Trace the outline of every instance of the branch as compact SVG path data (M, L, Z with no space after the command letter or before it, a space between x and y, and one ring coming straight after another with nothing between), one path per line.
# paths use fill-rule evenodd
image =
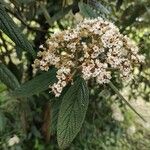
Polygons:
M25 22L27 21L24 20L19 16L8 8L5 7L5 8L7 11L8 12L19 20L20 20L23 25L27 27L27 29L32 30L30 31L41 32L46 33L47 31L40 28L34 27L32 27Z

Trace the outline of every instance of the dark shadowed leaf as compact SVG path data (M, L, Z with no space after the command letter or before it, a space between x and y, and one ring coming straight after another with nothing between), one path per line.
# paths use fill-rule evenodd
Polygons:
M17 58L20 60L22 59L22 52L23 52L21 48L18 46L15 47L16 49Z
M145 13L146 9L144 4L139 4L141 3L134 5L130 5L123 13L121 17L121 24L123 27L122 26L122 31L127 27L131 25L137 21L135 20L139 17L140 17Z
M4 114L2 114L4 113L0 111L0 132L3 132L5 128L6 124L6 118Z
M0 63L0 80L9 88L13 90L19 87L19 83L17 79L14 75L4 64Z
M116 10L118 11L122 5L123 4L123 0L117 0L116 5Z
M76 81L69 89L65 94L62 100L62 102L60 108L58 119L57 130L57 137L58 143L60 148L65 149L73 140L76 136L80 130L85 117L88 106L89 100L89 93L88 88L85 82L82 78L80 78L76 80Z

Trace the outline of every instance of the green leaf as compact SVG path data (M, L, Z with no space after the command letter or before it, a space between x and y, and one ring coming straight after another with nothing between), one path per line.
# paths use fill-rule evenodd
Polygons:
M23 56L22 52L23 52L21 48L18 46L15 47L16 51L17 57L20 61L22 58L22 54Z
M7 86L4 84L0 82L0 93L6 90L7 90Z
M136 5L130 5L123 13L120 20L122 27L122 31L124 31L126 27L130 26L134 23L135 23L137 18L141 17L146 11L146 9L145 5L141 3L137 3Z
M51 17L51 24L52 26L54 22L59 20L65 16L67 13L68 15L68 12L72 9L72 5L69 6L62 9L56 13L55 14L55 15Z
M65 94L62 100L62 101L59 112L57 128L57 136L58 144L60 148L65 149L73 140L76 136L80 130L85 117L88 106L89 100L89 93L88 88L85 82L82 78L80 78L76 80L76 81L69 89Z
M42 74L37 76L31 80L27 82L22 85L12 93L13 96L18 97L27 97L31 96L35 94L39 94L39 93L44 91L48 89L49 85L52 85L55 81L56 83L56 69L51 69L50 71L42 73Z
M94 18L98 17L98 14L95 12L94 11L89 5L82 2L80 2L79 5L80 13L84 16L88 18Z
M16 77L14 75L4 64L0 63L0 80L9 88L13 90L19 87L20 86L18 81Z
M51 127L51 133L54 134L55 133L57 129L57 125L58 115L61 103L62 102L60 98L54 98L51 103L51 124L50 129Z
M6 124L6 118L4 114L2 114L4 113L0 111L0 132L3 132L5 128Z
M110 14L109 10L102 4L98 1L96 0L90 0L89 4L96 10L100 12L101 15L106 15Z
M50 16L45 6L45 5L42 4L40 5L45 18L50 26L52 25L51 17Z
M133 112L139 116L142 120L146 122L146 120L133 108L128 101L124 98L116 87L112 82L110 82L108 83L112 90L114 90L114 91L120 99L124 102L126 103L124 104L127 104L132 111L133 109Z
M32 54L33 58L34 57L36 56L32 46L29 42L21 32L21 31L11 18L7 13L1 3L0 5L0 28L11 40L15 42L15 44L24 50L25 50L31 54Z
M123 1L124 0L117 0L116 5L116 9L117 11L120 10L121 5L122 7Z
M10 59L8 65L7 63L7 68L12 72L19 82L21 81L22 77L22 70L21 65L20 63L17 67L16 63L15 65Z

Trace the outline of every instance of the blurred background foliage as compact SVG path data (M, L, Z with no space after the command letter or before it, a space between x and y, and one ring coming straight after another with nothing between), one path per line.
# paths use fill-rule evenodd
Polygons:
M136 41L139 46L140 50L146 57L145 64L138 69L136 68L134 72L134 80L128 83L123 83L116 81L116 85L127 99L131 100L134 107L146 118L147 122L142 122L134 113L118 100L114 92L106 86L104 90L100 87L94 86L90 87L90 103L84 124L80 132L68 149L71 150L130 150L150 150L150 112L148 112L150 107L149 103L150 97L150 11L150 0L0 0L0 80L3 82L0 82L0 149L5 150L10 149L15 150L24 150L33 149L37 150L58 149L55 131L59 101L52 101L52 96L44 87L48 79L44 82L42 76L39 84L34 83L31 89L27 89L25 84L24 89L26 89L27 96L20 97L16 97L10 94L14 90L33 78L32 64L40 45L43 44L48 37L55 32L73 27L85 17L91 16L100 16L113 22L119 27L122 33L127 35ZM8 146L8 140L14 135L18 135L20 142L12 147ZM44 75L45 78L50 76ZM33 89L34 93L31 93Z

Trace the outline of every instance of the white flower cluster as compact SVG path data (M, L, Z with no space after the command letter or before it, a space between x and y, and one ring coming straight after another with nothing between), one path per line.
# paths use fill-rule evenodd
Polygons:
M138 49L136 45L126 36L122 35L119 30L112 22L106 21L101 18L94 19L86 19L78 24L76 28L71 29L60 32L51 36L46 42L44 46L41 46L42 50L38 54L39 59L36 59L33 65L34 69L39 67L42 70L48 71L50 66L54 66L58 69L57 74L58 82L52 85L51 88L57 98L61 93L63 89L67 84L68 82L73 80L74 75L79 74L86 80L88 80L92 78L96 78L97 83L101 84L110 82L111 77L111 73L110 68L120 71L121 77L128 77L132 70L133 64L141 62L145 59L143 56L138 54Z

